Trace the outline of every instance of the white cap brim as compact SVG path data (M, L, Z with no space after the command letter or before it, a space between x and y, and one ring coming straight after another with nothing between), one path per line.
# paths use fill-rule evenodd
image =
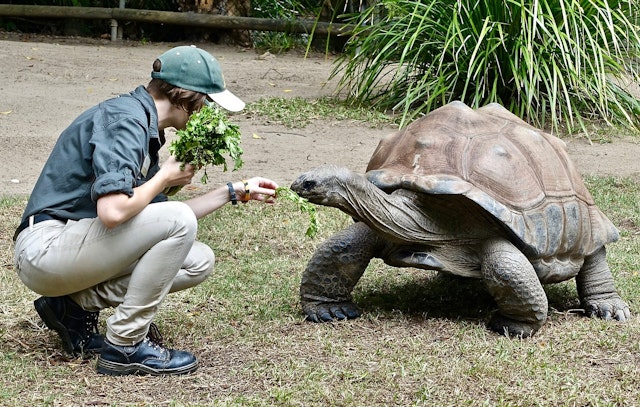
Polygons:
M216 103L225 109L234 112L238 112L244 109L245 105L243 101L228 90L224 90L223 92L208 94L209 98Z

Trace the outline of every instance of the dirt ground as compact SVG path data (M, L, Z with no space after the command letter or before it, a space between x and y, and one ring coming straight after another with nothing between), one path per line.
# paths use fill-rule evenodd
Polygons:
M102 100L127 92L148 81L153 60L167 49L180 44L159 43L149 44L68 38L41 37L0 33L0 195L30 194L40 170L59 134L79 113ZM284 186L305 170L326 163L338 164L362 172L380 137L395 130L391 128L372 128L365 123L345 121L317 121L303 128L291 129L243 114L235 114L232 119L242 130L245 166L237 173L224 173L218 169L208 171L210 177L209 186L200 186L195 179L192 188L207 188L223 181L257 175L272 178ZM249 103L264 97L299 97L311 98L334 93L335 83L326 81L333 66L333 57L320 54L307 57L295 52L283 55L259 55L254 50L204 43L199 45L218 58L224 70L228 88ZM640 145L637 140L612 135L610 143L590 143L584 138L566 139L569 151L580 171L585 174L640 177Z

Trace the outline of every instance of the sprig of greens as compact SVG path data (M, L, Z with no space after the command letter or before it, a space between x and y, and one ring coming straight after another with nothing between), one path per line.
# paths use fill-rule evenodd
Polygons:
M285 199L293 202L301 212L309 214L310 224L304 235L313 238L318 233L318 223L316 210L316 206L312 204L305 198L300 197L296 192L287 187L278 187L276 190L276 197L279 199Z
M240 145L241 134L237 125L231 123L218 107L211 105L206 105L190 116L185 128L177 131L176 138L170 143L168 150L179 162L192 164L198 169L211 165L223 165L223 172L228 170L227 162L224 155L228 155L233 161L233 171L241 168L243 164L242 157L243 151ZM175 186L164 189L165 195L175 195L183 186ZM208 178L206 170L201 178L201 183L206 183Z

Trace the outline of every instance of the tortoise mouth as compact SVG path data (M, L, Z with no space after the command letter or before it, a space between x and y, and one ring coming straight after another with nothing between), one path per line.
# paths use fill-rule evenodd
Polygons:
M310 202L317 204L322 204L326 198L326 194L318 190L318 188L321 184L317 181L308 179L305 174L300 176L291 184L290 188L301 197L308 200Z
M291 184L290 188L299 195L306 198L311 192L311 190L318 184L314 181L307 180L304 174L299 177Z
M296 180L291 184L291 189L300 195L305 193L309 193L311 191L316 187L317 183L316 181L307 180L303 175Z

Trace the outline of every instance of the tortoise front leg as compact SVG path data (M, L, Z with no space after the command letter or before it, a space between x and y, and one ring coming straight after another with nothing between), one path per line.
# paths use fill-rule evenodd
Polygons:
M351 319L359 317L361 313L359 309L352 301L351 293L374 255L381 247L381 240L363 222L357 222L332 236L320 245L310 260L303 274L300 289L301 304L308 320L315 322L326 322L335 319Z
M503 239L490 239L483 246L481 256L481 270L486 286L496 301L500 312L491 319L489 327L496 332L512 336L527 337L531 336L543 325L547 318L548 304L546 295L533 267L526 257L512 244L508 241Z
M625 321L631 317L630 311L628 305L621 299L616 290L614 285L614 281L606 260L606 250L603 246L601 249L592 255L585 258L585 262L576 278L577 289L582 306L589 317L597 317L607 320L613 318L619 321Z

